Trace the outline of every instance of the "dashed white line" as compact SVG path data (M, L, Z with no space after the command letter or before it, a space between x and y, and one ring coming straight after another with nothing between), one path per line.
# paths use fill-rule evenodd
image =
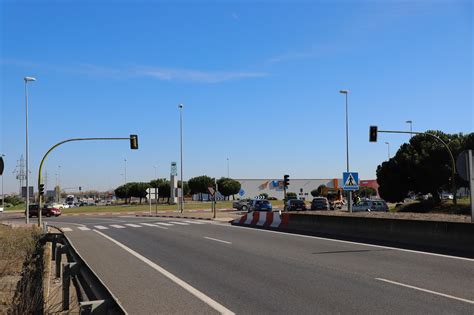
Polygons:
M143 227L141 225L128 223L129 224L124 224L128 226L137 228L138 227Z
M90 228L83 226L77 228L80 230L85 231L90 230Z
M173 226L173 224L166 223L162 222L156 222L155 224L159 225L168 226Z
M149 223L140 223L141 225L148 226L156 227L156 225Z
M179 222L175 221L171 221L169 222L174 224L181 225L189 225L189 223Z
M109 226L120 229L126 228L125 227L120 225L114 224Z
M149 223L139 223L146 226L154 227L162 229L168 229L168 228L161 226Z
M213 238L209 237L205 237L203 238L207 239L223 243L228 244L233 244L230 242L226 241Z
M101 232L96 230L95 232L114 243L134 256L175 283L199 299L214 309L218 312L222 314L230 315L235 313L203 293L182 280L169 272L160 266L121 243L114 239Z
M186 220L184 222L195 224L206 224L206 223L198 221Z
M405 287L425 292L440 296L468 303L473 304L474 304L474 301L472 300L465 299L446 294L430 290L401 283L381 278L374 278L377 280L389 283L396 285Z
M97 225L99 226L93 226L96 228L102 230L108 229L109 228L101 225Z
M71 232L72 230L72 229L67 227L63 227L60 229L64 232Z

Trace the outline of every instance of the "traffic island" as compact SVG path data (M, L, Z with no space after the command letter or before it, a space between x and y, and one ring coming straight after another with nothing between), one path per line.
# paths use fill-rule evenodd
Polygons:
M474 258L474 224L460 222L430 221L366 217L335 215L326 215L290 213L282 213L281 216L276 212L271 213L272 221L268 219L270 214L266 212L254 212L232 221L232 224L243 226L316 236L381 245L398 247ZM277 224L272 222L282 222Z

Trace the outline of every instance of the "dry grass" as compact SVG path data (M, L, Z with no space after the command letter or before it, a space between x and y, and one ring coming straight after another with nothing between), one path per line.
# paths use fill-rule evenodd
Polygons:
M0 225L0 314L4 313L11 308L18 286L24 272L24 263L32 257L37 249L39 235L39 231L35 228L18 227L14 228L9 226Z

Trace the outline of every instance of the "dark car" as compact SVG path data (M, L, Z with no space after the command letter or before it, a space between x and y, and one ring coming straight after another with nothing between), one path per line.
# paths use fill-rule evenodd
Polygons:
M250 208L250 204L251 200L249 199L243 199L241 200L237 200L233 202L233 208L240 211L248 211Z
M288 200L285 205L285 210L288 211L295 211L299 210L304 211L307 209L306 206L305 202L303 200L291 199L292 200Z
M42 209L42 216L48 217L53 216L58 216L61 214L61 210L58 208L47 205L45 205ZM32 204L30 205L29 206L29 216L30 218L34 216L38 217L39 211L39 205L37 204ZM26 210L25 212L25 217L26 215Z
M311 210L329 210L330 208L329 202L327 198L323 197L317 197L313 199L311 203Z
M272 207L271 203L267 200L263 199L255 199L257 200L252 200L250 204L250 210L248 211L272 211Z

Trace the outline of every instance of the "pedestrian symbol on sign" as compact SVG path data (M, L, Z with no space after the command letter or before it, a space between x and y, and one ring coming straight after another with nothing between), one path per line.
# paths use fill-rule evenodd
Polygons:
M356 172L344 172L343 175L343 184L344 182L343 189L346 190L358 190L359 188L359 182L358 173Z

